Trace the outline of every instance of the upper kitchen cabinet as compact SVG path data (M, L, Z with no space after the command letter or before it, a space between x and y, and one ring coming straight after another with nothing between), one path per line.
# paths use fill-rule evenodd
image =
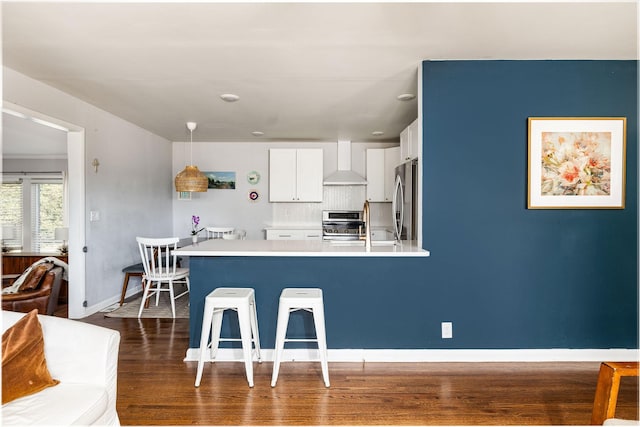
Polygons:
M269 168L269 202L322 202L323 192L323 154L322 149L270 149Z
M403 163L407 161L419 157L419 144L418 119L416 119L406 128L401 132L400 137L400 158Z
M367 199L371 202L391 202L393 197L395 172L395 168L400 162L400 147L393 147L384 149L367 149L366 156L367 178Z

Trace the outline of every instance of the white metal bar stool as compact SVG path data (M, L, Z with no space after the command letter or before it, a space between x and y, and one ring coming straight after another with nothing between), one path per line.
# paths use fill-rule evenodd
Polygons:
M253 376L253 354L252 342L255 347L256 356L259 363L261 362L260 346L254 290L250 288L218 288L206 296L203 317L200 345L200 352L195 383L195 387L199 387L203 372L206 351L210 346L210 360L214 362L220 341L241 341L247 379L250 387L254 387ZM220 334L224 311L229 309L237 311L241 338L220 338ZM209 335L211 331L211 342L209 346Z
M276 333L275 352L271 386L275 387L277 380L285 343L288 342L317 342L322 371L323 379L326 387L330 387L328 368L326 339L322 290L318 288L285 288L280 295ZM306 339L287 339L286 335L290 313L299 310L303 310L311 312L313 316L316 335L315 339L310 338Z

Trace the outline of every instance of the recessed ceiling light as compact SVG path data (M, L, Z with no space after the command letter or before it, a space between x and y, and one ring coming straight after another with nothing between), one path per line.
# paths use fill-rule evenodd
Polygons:
M258 131L254 131L250 133L255 136L258 137L265 135L264 134L264 132Z
M224 94L220 95L220 98L225 101L228 102L235 102L239 100L241 98L237 95L228 93L226 94Z
M384 132L382 131L373 131L372 134L374 136L380 136L384 135Z
M410 93L406 93L397 96L397 99L401 101L409 101L415 99L415 95Z

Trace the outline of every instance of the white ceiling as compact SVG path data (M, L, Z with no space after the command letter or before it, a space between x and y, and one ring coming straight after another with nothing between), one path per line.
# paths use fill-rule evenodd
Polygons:
M397 140L401 129L417 117L417 100L402 103L395 98L402 93L417 93L417 70L422 59L638 59L636 1L600 3L322 3L156 3L2 2L2 44L4 65L62 90L136 124L170 140L188 140L187 121L198 121L194 141L292 141L349 139L356 141ZM240 96L239 102L225 103L218 95L231 92ZM253 137L252 130L265 132L262 138ZM372 137L372 131L384 131L383 137Z
M10 159L15 158L20 158L39 159L37 158L50 159L55 158L60 159L67 158L67 132L37 123L28 118L20 117L5 113L2 113L2 157Z

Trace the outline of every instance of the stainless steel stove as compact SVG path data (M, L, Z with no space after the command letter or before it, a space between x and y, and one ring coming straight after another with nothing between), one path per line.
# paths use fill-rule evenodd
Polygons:
M327 210L323 212L322 226L323 232L323 240L358 240L365 232L363 217L363 211L335 210Z

